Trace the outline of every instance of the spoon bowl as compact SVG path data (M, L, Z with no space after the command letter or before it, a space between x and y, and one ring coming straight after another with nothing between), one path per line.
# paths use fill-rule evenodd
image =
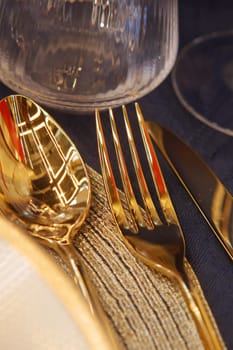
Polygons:
M86 217L90 206L91 192L90 181L83 161L76 147L61 128L50 115L31 100L23 96L13 95L7 97L0 101L1 129L0 141L1 147L1 177L0 181L1 209L3 213L27 229L39 232L47 238L49 237L59 240L65 237L68 242L73 232L79 229Z
M29 98L19 95L12 95L0 100L0 212L10 220L25 229L47 247L54 249L67 265L75 283L80 289L89 306L91 311L97 315L108 334L111 341L111 349L117 348L111 329L99 303L95 292L80 262L76 251L72 243L73 238L80 228L88 214L91 198L91 189L90 180L84 163L77 149L68 136L49 114Z

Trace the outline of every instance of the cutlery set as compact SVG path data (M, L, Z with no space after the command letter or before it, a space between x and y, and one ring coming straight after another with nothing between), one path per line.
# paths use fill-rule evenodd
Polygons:
M100 163L107 199L117 226L126 246L132 254L146 265L173 280L180 288L197 328L205 349L223 349L224 345L213 321L209 315L196 287L190 279L185 264L185 239L168 191L151 138L153 139L196 205L231 258L233 258L233 212L232 197L215 175L195 153L175 135L153 122L146 122L137 102L135 108L142 141L151 175L151 180L146 179L126 109L123 105L122 110L129 147L136 179L144 208L140 204L133 188L127 162L119 138L113 110L109 108L109 116L118 165L124 192L118 191L106 141L101 120L100 112L96 109L96 129ZM110 349L119 349L117 342L83 266L73 245L72 241L88 214L91 197L91 185L85 165L76 147L52 117L30 99L19 95L13 95L0 100L0 144L1 148L0 211L8 219L21 226L46 247L54 250L66 264L75 282L90 307L90 311L98 317L110 340ZM156 200L152 199L149 182L153 182L157 196ZM126 200L128 211L122 205L122 195ZM201 182L195 173L202 174Z

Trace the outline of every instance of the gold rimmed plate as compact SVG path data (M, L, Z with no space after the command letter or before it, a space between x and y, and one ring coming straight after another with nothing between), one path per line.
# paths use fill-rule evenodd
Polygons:
M33 240L15 226L4 219L0 217L0 254L1 258L0 269L0 328L1 350L19 349L28 350L34 349L38 350L51 349L69 350L76 349L82 350L99 349L110 349L107 338L101 329L96 318L91 314L80 293L69 278L40 246Z

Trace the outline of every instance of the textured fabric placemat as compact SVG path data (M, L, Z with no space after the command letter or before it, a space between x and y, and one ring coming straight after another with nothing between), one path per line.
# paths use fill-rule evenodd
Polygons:
M125 245L119 233L108 204L100 174L88 167L92 188L92 202L90 211L87 219L76 236L74 244L97 292L101 303L120 341L125 349L135 350L164 349L204 349L194 322L179 289L173 281L151 269L133 257ZM186 262L187 268L193 281L198 287L210 316L213 317L205 299L197 279L190 265Z

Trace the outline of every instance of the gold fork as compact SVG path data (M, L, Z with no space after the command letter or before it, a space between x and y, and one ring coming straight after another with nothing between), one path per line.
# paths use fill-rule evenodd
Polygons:
M142 212L134 193L121 146L114 117L113 110L109 108L109 114L114 144L120 173L126 200L129 210L128 214L123 208L110 161L105 139L99 111L96 109L96 126L99 155L105 189L111 209L122 234L124 241L134 256L149 266L170 278L173 278L179 286L194 320L205 349L223 349L224 345L212 318L209 314L198 291L196 286L192 283L186 271L184 262L185 256L185 243L183 234L163 177L157 157L149 135L146 126L139 104L135 103L135 107L140 130L151 173L163 215L159 215L148 188L147 184L134 140L132 131L127 113L126 106L122 107L126 131L130 150L136 176L141 195L144 205L145 213ZM162 220L159 216L163 216Z

